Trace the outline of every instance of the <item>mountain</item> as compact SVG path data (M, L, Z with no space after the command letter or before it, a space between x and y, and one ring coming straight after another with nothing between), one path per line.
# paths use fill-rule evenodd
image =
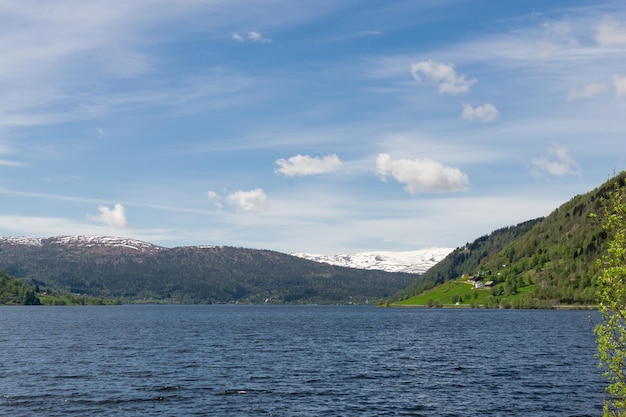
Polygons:
M369 270L380 270L390 272L400 272L416 274L422 274L445 258L453 249L451 248L430 248L421 250L397 252L385 251L361 252L352 254L332 255L322 255L306 253L292 253L291 255L318 262L326 263L332 265Z
M10 274L49 291L63 291L91 296L117 298L127 301L147 301L181 303L244 302L259 303L268 302L287 303L361 303L391 296L413 280L415 275L353 269L324 264L273 251L215 246L195 246L167 248L136 240L111 237L83 236L66 236L45 238L0 237L0 267Z
M396 299L408 298L431 288L435 285L464 276L478 276L493 282L494 286L491 291L493 295L514 294L522 287L527 289L526 299L527 305L579 304L584 305L595 304L595 279L598 273L597 261L606 252L608 235L603 228L606 218L606 204L610 191L617 184L620 188L622 195L626 196L626 173L622 172L597 188L583 195L577 195L544 218L540 218L502 229L481 237L454 250L440 263L426 272L397 294Z

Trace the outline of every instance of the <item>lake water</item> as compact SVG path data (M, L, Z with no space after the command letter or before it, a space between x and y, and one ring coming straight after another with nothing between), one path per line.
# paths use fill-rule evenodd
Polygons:
M0 415L28 416L452 416L601 416L605 382L597 366L595 336L592 330L600 315L593 311L557 311L388 309L370 307L306 306L167 306L57 307L0 307Z

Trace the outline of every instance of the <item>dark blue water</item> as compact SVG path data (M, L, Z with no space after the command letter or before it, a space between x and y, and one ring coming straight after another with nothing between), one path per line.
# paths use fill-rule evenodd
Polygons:
M42 416L404 416L601 416L604 382L597 367L595 339L592 329L599 316L593 311L555 311L386 309L369 307L273 306L119 306L111 307L0 307L0 415Z

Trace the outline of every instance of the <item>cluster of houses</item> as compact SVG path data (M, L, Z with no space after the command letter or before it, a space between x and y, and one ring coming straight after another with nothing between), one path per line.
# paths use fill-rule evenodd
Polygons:
M494 281L489 281L483 282L483 278L479 276L470 276L468 279L468 283L472 284L475 290L476 289L489 289L493 287L495 285Z

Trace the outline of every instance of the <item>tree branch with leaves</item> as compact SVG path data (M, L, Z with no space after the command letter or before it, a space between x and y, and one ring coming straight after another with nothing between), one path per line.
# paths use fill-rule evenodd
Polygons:
M606 215L604 226L608 236L608 245L605 253L599 261L600 273L597 279L597 291L598 307L602 315L603 321L595 327L600 365L605 369L604 375L607 379L608 383L604 405L604 416L626 416L626 374L625 370L626 360L626 204L624 200L624 180L625 174L623 171L615 181L605 205Z

